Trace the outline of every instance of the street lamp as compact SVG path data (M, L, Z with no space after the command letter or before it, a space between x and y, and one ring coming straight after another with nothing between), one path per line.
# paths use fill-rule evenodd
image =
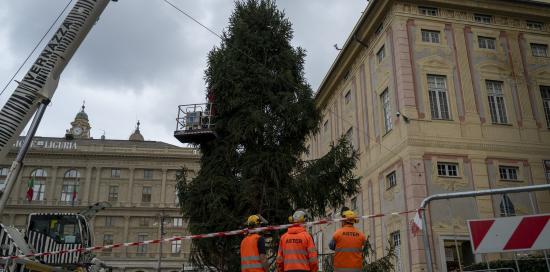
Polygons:
M169 224L169 222L165 222L165 219L171 217L165 216L164 212L160 212L162 213L158 214L159 220L159 236L160 236L159 240L161 240L159 243L158 261L157 264L157 272L161 272L162 258L163 248L163 244L162 240L164 235L166 234L164 231L164 227L165 223L168 224Z

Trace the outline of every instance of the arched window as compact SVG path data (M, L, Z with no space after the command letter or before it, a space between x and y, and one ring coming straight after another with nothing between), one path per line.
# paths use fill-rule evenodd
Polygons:
M75 169L71 169L64 173L62 192L61 195L61 201L64 202L74 205L77 200L78 194L79 184L80 172Z
M501 216L515 216L515 208L510 198L505 194L503 194L500 204L500 210Z
M4 190L4 189L6 185L6 179L8 174L9 168L5 167L1 167L0 170L0 190Z
M33 179L33 193L32 200L35 201L44 201L46 183L47 173L47 171L43 169L39 168L34 170L31 173L31 179Z

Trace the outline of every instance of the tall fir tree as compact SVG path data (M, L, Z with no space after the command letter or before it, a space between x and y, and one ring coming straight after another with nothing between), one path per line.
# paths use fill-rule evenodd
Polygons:
M315 105L312 91L304 76L305 50L291 46L293 34L290 22L271 0L237 1L221 44L209 53L206 72L207 96L214 103L216 139L200 145L202 155L200 172L190 181L185 173L179 177L178 194L183 214L189 219L189 230L193 233L204 233L241 228L247 216L253 214L262 214L271 224L285 223L294 208L306 208L312 216L323 216L327 208L343 206L346 198L358 193L360 180L352 174L358 155L344 138L340 139L323 158L313 161L303 161L306 137L316 132L319 126L320 114ZM242 237L227 237L218 239L205 239L193 241L192 260L194 264L215 271L240 271L239 243ZM272 246L276 246L278 233L274 233Z

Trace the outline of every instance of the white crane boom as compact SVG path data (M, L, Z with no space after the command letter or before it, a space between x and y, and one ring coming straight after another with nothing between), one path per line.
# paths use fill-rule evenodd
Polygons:
M4 208L16 178L21 168L24 157L47 105L52 98L58 84L60 75L109 2L111 0L78 0L51 39L45 47L0 112L0 158L4 158L35 112L36 116L16 159L13 163L8 174L4 191L0 197L0 216Z

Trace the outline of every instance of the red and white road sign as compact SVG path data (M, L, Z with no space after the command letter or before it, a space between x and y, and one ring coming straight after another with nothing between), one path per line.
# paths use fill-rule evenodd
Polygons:
M541 215L506 217L492 219L468 220L471 242L474 253L484 253L531 250L550 249L550 214L543 214Z

